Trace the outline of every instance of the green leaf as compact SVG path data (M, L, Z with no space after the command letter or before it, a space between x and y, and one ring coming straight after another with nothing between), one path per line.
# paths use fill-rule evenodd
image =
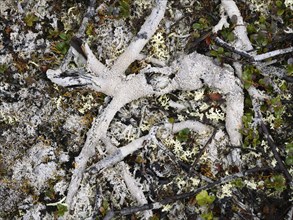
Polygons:
M254 25L255 24L248 24L247 29L247 30L249 34L256 33L257 31Z
M211 50L210 53L211 56L217 57L218 56L218 52L214 50Z
M280 87L281 91L286 91L287 90L287 86L284 82Z
M289 157L288 155L285 161L288 166L292 166L293 164L293 155L290 155Z
M86 31L86 35L89 36L94 35L95 32L94 25L93 23L89 23L87 26Z
M207 24L208 23L206 19L204 18L200 18L199 21L199 23L203 24Z
M288 74L291 75L293 74L293 64L287 65L287 68L286 69Z
M238 178L233 181L232 182L233 185L238 188L242 189L245 185L243 182L241 178Z
M57 203L57 212L58 216L63 216L65 213L66 212L68 211L68 208L66 204L59 203L58 205Z
M279 106L281 103L281 101L280 96L278 96L276 97L271 99L271 104L275 106Z
M189 137L190 131L188 128L187 128L183 129L184 130L179 131L176 137L179 142L183 142L187 141Z
M276 6L279 8L283 6L283 5L282 1L276 1Z
M69 48L69 44L66 42L60 42L56 44L56 49L60 52L65 55L67 52Z
M59 31L56 29L50 29L49 32L49 36L47 37L52 38L57 38L59 35Z
M24 19L24 21L28 27L32 27L37 20L38 22L38 17L33 14L27 14Z
M252 113L246 113L242 118L243 121L246 122L251 123L253 118L254 117L250 114Z
M282 14L286 11L283 9L278 9L277 12L278 17L279 16L284 15Z
M69 39L67 35L65 33L61 33L60 35L59 33L59 37L64 40L67 41Z
M287 143L286 145L286 149L288 152L292 152L293 154L293 143Z
M8 68L9 67L5 64L1 64L0 67L0 72L1 74L5 73L5 72Z
M235 40L235 36L233 32L230 32L227 36L227 40L230 42L234 41Z
M268 43L268 39L266 38L262 38L261 41L260 41L262 46L266 46Z
M129 17L130 15L130 6L127 0L120 0L119 3L119 7L121 16L125 18Z
M176 123L175 122L175 119L172 117L168 119L168 122L172 124Z
M202 190L199 194L196 195L196 200L198 204L198 205L202 206L212 204L215 199L215 196L210 196L206 190Z
M202 30L203 28L202 24L198 23L194 23L192 26L193 29L198 30Z
M219 54L223 54L224 52L224 48L223 47L219 47L217 50Z
M244 84L244 88L247 89L249 89L252 84L251 82L245 82Z
M107 211L109 208L109 204L107 200L103 200L102 203L102 205L99 210L103 216L105 216L107 212Z
M264 22L265 24L266 20L265 16L260 16L259 21L262 25Z
M284 175L276 175L272 176L269 180L268 178L265 182L265 186L268 188L274 189L280 192L282 192L285 188L286 190L286 181L284 177L282 176Z
M252 71L248 70L244 70L242 75L242 79L245 81L247 81L250 80L248 81L252 80Z

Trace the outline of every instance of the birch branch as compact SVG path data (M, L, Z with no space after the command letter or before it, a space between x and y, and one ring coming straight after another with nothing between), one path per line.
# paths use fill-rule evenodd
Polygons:
M268 143L279 166L281 171L282 171L288 182L291 187L293 186L293 180L291 175L288 171L283 162L277 150L277 146L276 146L274 141L269 132L263 121L263 119L262 114L260 109L260 105L258 102L258 100L251 96L252 100L253 109L255 113L255 118L256 118L265 137L268 142Z

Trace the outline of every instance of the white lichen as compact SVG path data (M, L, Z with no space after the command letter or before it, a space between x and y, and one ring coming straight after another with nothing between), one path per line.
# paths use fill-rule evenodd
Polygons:
M227 183L223 185L218 189L218 190L216 194L217 198L221 199L225 197L231 197L232 195L232 189L235 187L231 184L233 183Z
M265 1L267 0L249 0L250 4L250 9L253 11L261 12L262 13L267 14L269 10L269 5L270 5L272 1L271 0Z
M286 7L290 7L291 10L293 10L293 0L285 0L284 4L285 4Z
M46 181L50 179L55 177L59 172L59 175L63 176L62 171L60 172L56 171L58 167L55 161L52 161L56 159L53 148L41 142L37 144L29 150L27 155L21 160L17 160L13 168L13 173L12 178L17 181L25 180L25 179L29 180L30 185L37 190L36 193L40 193L40 190L46 188Z
M98 42L97 47L98 45L97 52L98 50L97 57L99 59L105 59L105 63L109 66L113 64L113 63L122 52L123 52L130 40L133 36L130 30L126 25L124 20L118 19L120 20L105 20L103 24L104 25L99 25L95 30L96 36L98 36L94 39ZM108 34L111 33L113 34Z
M84 114L89 110L93 108L98 106L99 105L96 101L92 94L90 93L86 95L82 95L81 97L82 103L81 109L80 107L78 110L81 114Z
M245 185L249 188L252 189L256 190L258 185L257 182L256 184L254 180L244 180Z
M224 112L220 111L222 110L216 109L211 108L206 115L207 118L211 120L217 121L222 120L220 121L224 121L225 117L225 116Z
M163 106L165 110L168 110L169 108L169 102L170 100L168 96L167 95L163 95L159 97L158 100L162 106L162 108Z
M160 60L168 60L169 58L169 52L166 46L165 38L161 32L157 32L152 38L150 42L151 43L152 51L153 56L154 56Z

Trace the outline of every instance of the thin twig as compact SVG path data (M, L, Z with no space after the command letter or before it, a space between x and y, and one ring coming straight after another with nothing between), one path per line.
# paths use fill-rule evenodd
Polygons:
M256 62L262 61L269 58L284 54L293 52L293 47L285 48L272 51L262 54L256 55L252 55L245 51L240 49L238 49L229 44L218 37L215 37L214 39L216 43L225 48L237 54L241 55L241 56L250 60Z
M254 56L243 50L238 49L224 41L220 38L218 37L214 37L216 38L213 38L216 43L225 48L235 53L240 55L245 58L250 59L248 60L254 61Z
M203 190L205 190L227 182L229 182L237 178L243 177L254 173L274 170L270 167L265 167L261 168L257 167L245 171L236 173L225 177L212 183L208 184L197 189L193 191L176 195L169 197L166 198L158 202L155 202L147 204L140 206L135 206L114 211L115 210L110 210L107 214L104 220L107 220L119 215L122 216L129 215L134 213L152 209L159 209L163 206L170 203L180 200L187 199L194 196Z
M285 166L278 152L277 151L277 147L274 142L274 141L270 135L268 130L263 121L261 119L260 126L261 124L261 128L264 133L270 147L274 155L275 159L276 159L281 170L284 174L289 183L290 186L293 186L292 177Z
M289 48L280 49L272 51L262 54L261 54L254 56L254 60L256 61L260 61L276 56L284 54L293 52L293 47L289 47Z
M194 171L194 170L198 163L201 157L205 151L208 145L211 143L217 132L217 129L214 128L212 135L210 137L203 147L201 148L196 158L193 162L191 166L191 168L189 172L189 175L192 175Z

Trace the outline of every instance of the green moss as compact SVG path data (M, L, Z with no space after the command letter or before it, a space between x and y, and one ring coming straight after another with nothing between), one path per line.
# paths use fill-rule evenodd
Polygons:
M198 205L201 206L209 205L213 203L215 199L215 196L210 196L206 190L202 190L199 194L196 195L196 200Z
M0 74L2 74L6 72L8 68L9 67L5 64L1 64L0 67Z

